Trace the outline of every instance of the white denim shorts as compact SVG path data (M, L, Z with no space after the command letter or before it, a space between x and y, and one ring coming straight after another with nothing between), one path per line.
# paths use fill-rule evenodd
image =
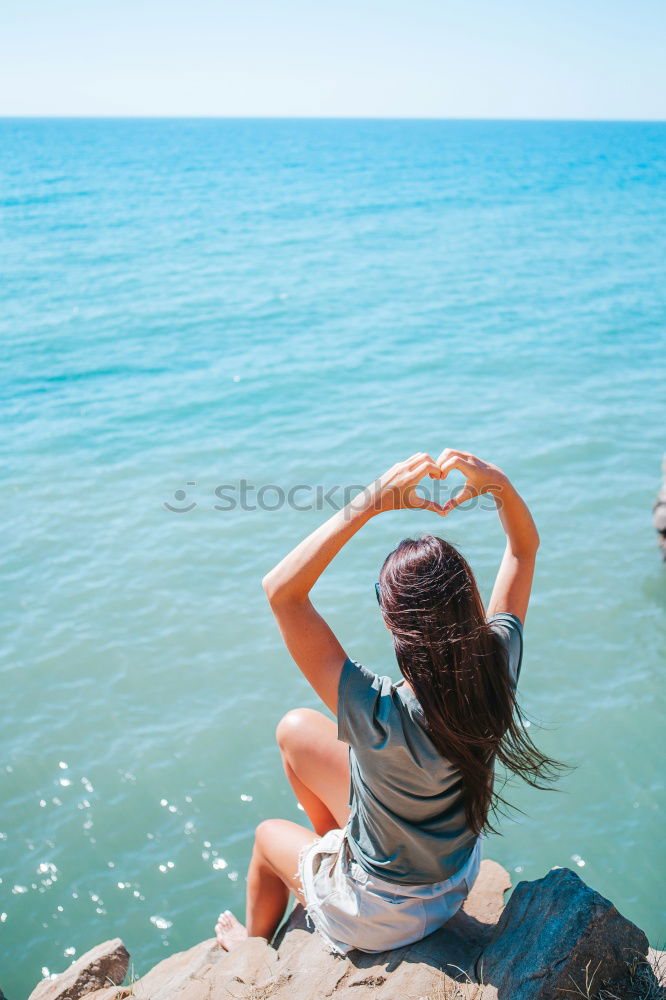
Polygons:
M344 830L332 829L321 838L303 849L299 858L299 875L305 896L307 916L333 953L343 955L354 949L372 953L401 947L421 939L440 927L456 913L469 893L479 872L481 857L481 837L477 841L468 862L453 876L438 883L423 885L400 885L369 874L354 860L346 840Z

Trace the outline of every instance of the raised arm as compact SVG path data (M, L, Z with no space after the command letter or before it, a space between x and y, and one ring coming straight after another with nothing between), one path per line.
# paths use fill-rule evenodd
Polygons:
M502 470L465 452L446 449L439 457L440 478L444 478L451 469L458 469L467 479L460 494L446 504L444 509L446 513L466 500L483 493L491 493L495 498L500 519L507 537L506 546L487 609L488 616L502 612L509 612L524 622L530 597L537 550L539 545L539 535L527 505Z
M443 514L443 508L418 496L413 489L425 475L440 472L431 458L422 452L396 465L307 537L265 576L262 583L287 648L309 682L328 707L337 715L337 696L339 680L346 653L332 630L315 609L309 598L310 591L325 569L350 538L372 517L383 511L402 508L424 508Z

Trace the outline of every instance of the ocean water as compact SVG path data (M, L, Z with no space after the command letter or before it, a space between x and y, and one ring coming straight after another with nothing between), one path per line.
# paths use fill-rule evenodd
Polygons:
M56 972L98 941L121 935L139 976L160 958L209 936L220 908L243 912L245 872L256 824L270 815L303 820L283 776L274 742L274 726L290 706L318 704L280 642L260 587L262 574L357 486L418 449L467 448L505 467L533 509L543 541L526 629L521 696L540 746L576 767L554 794L513 787L517 812L485 846L518 880L540 878L554 865L570 866L662 946L666 937L664 894L664 675L666 579L650 522L666 440L666 124L423 121L7 120L0 122L0 327L2 338L2 596L0 624L4 719L0 739L0 986L10 1000L24 998L45 969ZM353 657L397 678L390 641L378 614L373 587L379 564L401 536L438 531L462 547L488 595L504 542L493 510L457 510L446 522L419 511L375 518L342 553L316 588L315 600Z

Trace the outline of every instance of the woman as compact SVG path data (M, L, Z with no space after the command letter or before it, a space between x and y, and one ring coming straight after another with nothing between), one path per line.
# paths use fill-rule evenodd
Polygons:
M504 801L493 788L494 760L537 787L555 777L559 765L539 752L525 732L514 694L521 663L522 625L527 610L539 537L526 504L500 469L463 451L445 449L436 461L421 452L398 464L303 541L264 578L263 585L287 647L308 681L337 718L337 724L320 712L305 708L289 711L276 728L286 775L314 830L280 818L259 824L247 878L247 927L227 911L219 916L215 934L228 951L252 935L272 939L293 892L332 951L343 955L353 948L374 953L416 941L445 923L461 905L478 875L482 831L492 829L488 813ZM353 662L308 597L313 586L340 549L371 518L387 510L422 508L444 516L464 501L484 493L493 494L508 541L486 613L470 567L452 545L433 536L404 541L385 559L376 588L382 614L391 633L402 678L396 685ZM454 468L466 476L463 490L443 507L418 495L415 488L425 476L443 480Z

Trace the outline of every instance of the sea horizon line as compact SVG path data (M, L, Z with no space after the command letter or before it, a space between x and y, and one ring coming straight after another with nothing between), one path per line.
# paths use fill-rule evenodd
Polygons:
M0 121L104 121L108 120L125 121L191 121L195 120L216 121L254 121L365 122L445 122L565 124L666 124L666 118L563 117L505 116L455 116L323 115L288 115L198 114L42 114L0 114Z

